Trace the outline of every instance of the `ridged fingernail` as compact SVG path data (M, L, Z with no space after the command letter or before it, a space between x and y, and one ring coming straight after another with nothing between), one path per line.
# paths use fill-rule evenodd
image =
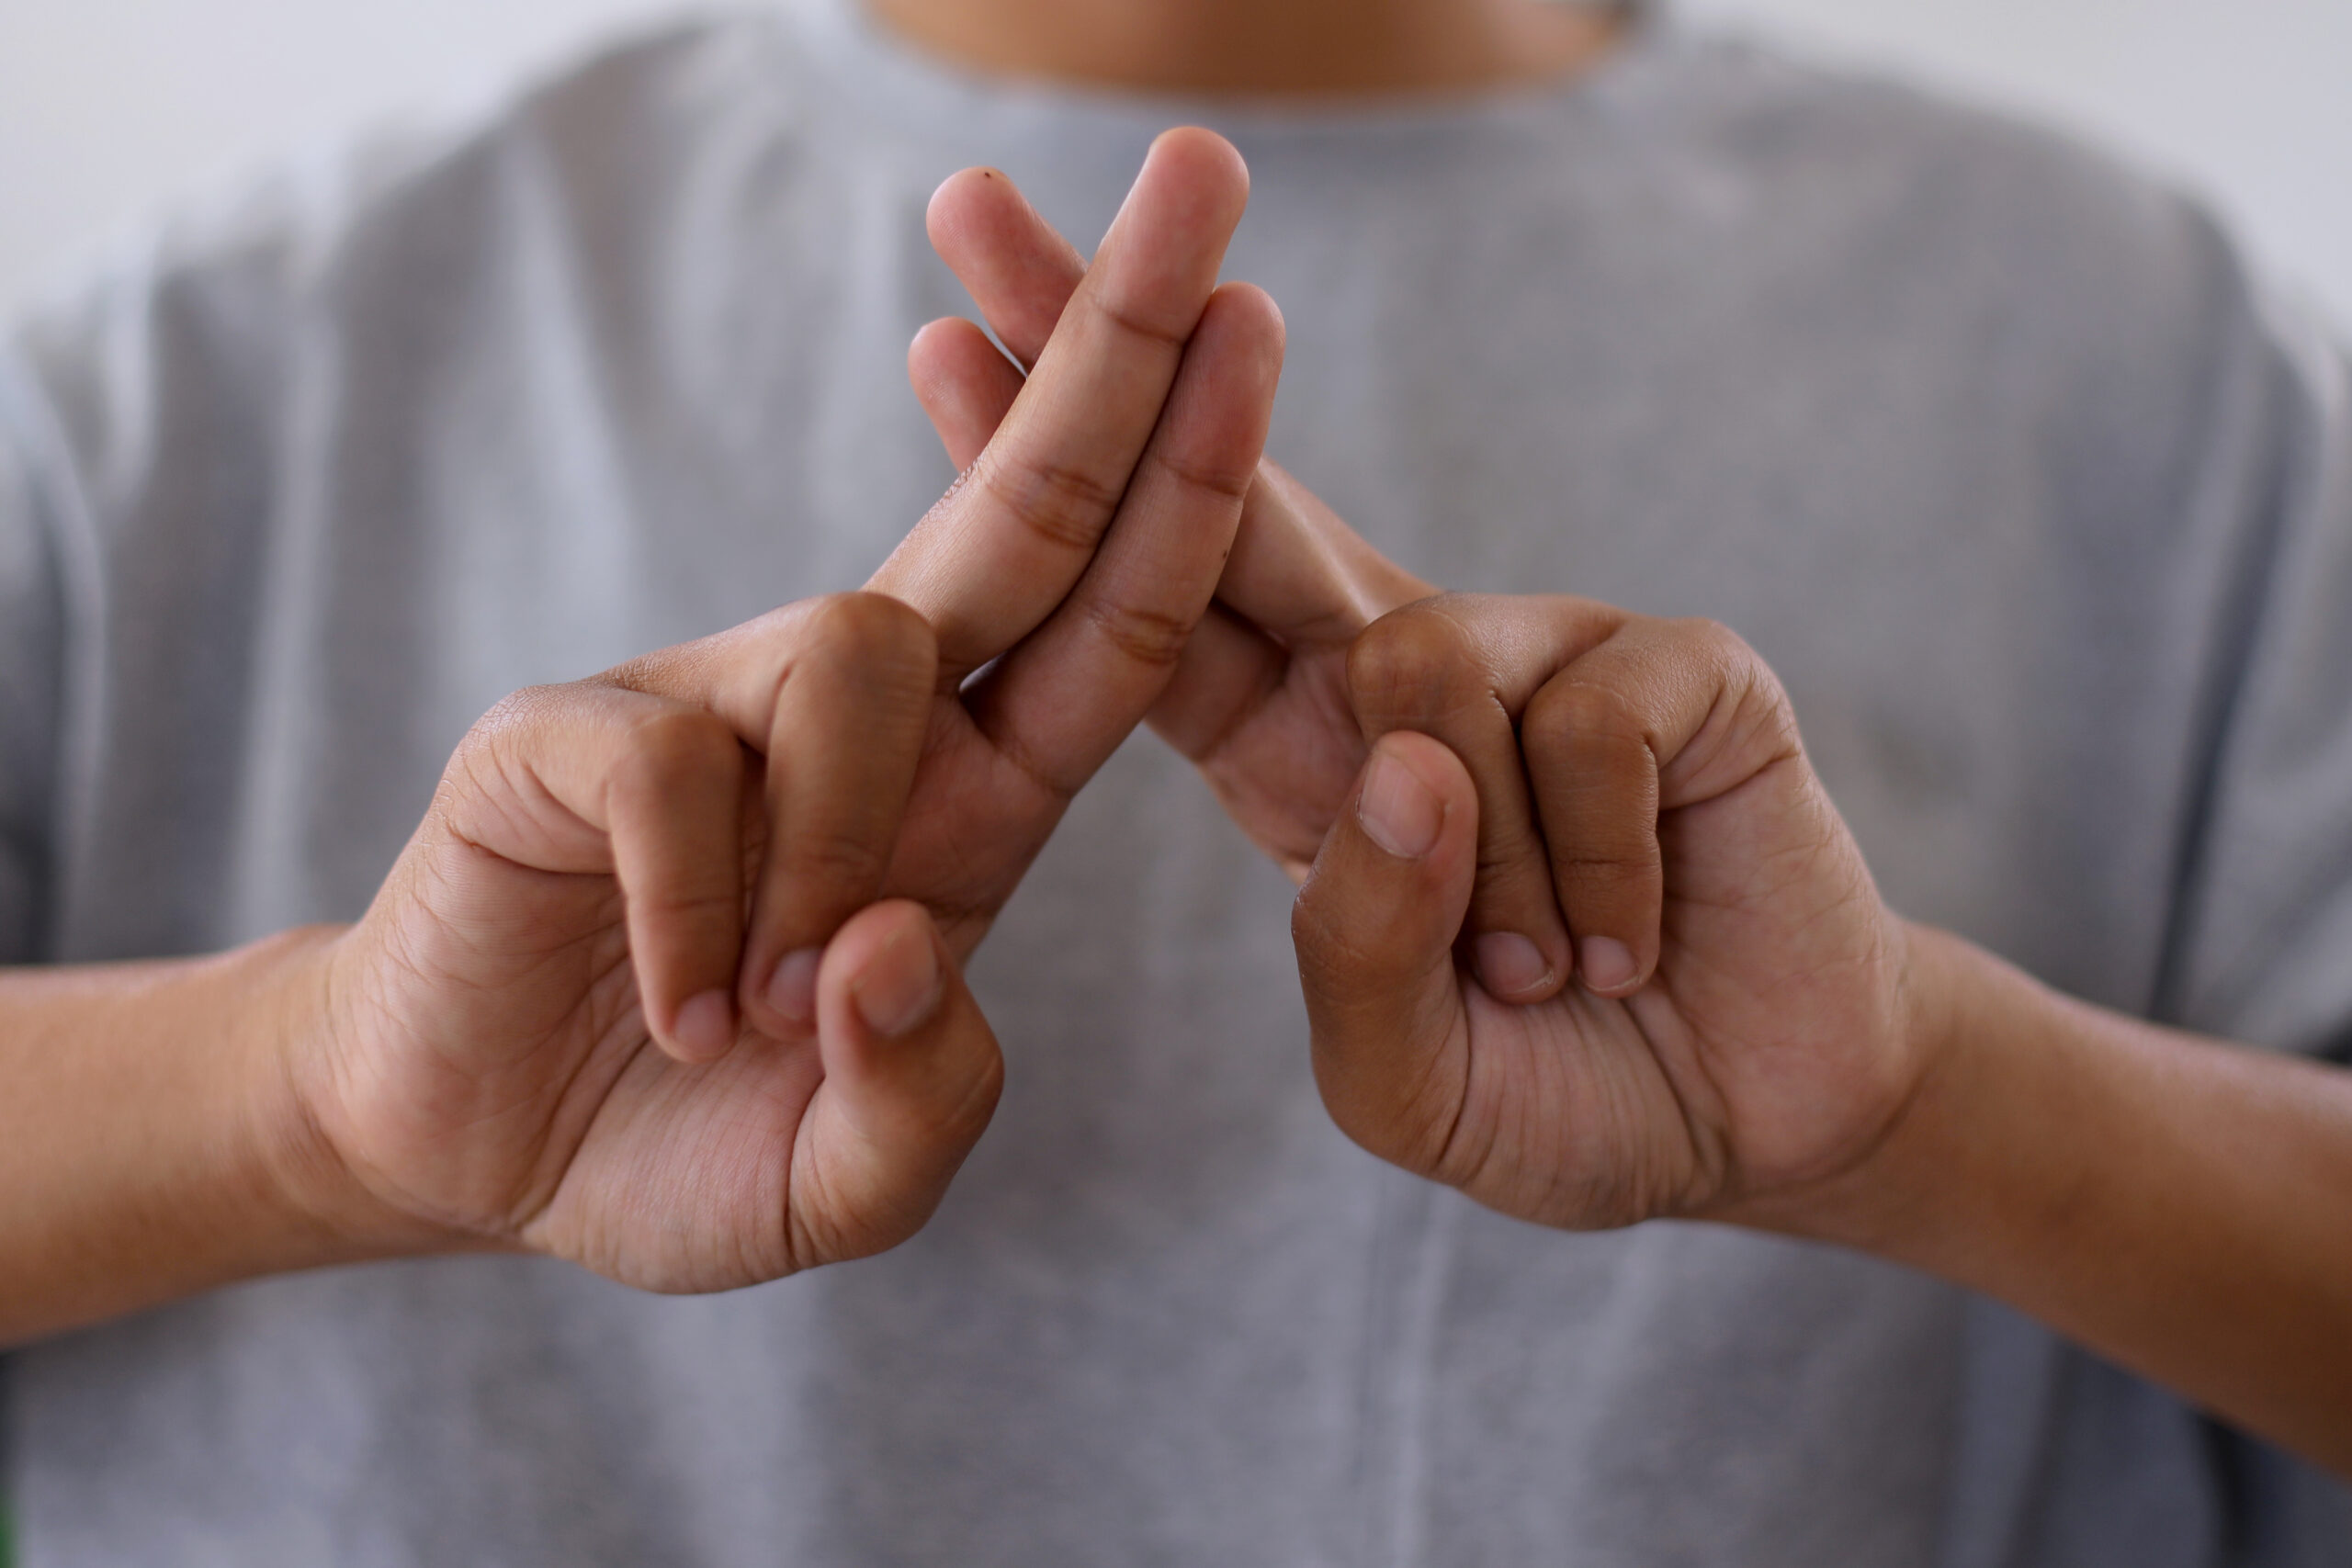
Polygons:
M696 994L681 1005L673 1029L678 1047L694 1061L710 1061L725 1054L734 1042L735 1021L732 999L726 991L714 989Z
M1359 814L1366 834L1390 854L1403 860L1420 860L1435 845L1442 826L1442 804L1408 766L1384 751L1375 752L1360 795Z
M1525 936L1515 932L1494 932L1479 936L1475 945L1476 964L1482 983L1488 992L1505 999L1538 989L1550 976L1551 966L1534 942Z
M889 938L850 985L857 1011L870 1031L887 1038L898 1038L914 1031L928 1021L937 1010L944 992L944 978L933 943L927 931L910 929Z
M1600 991L1613 991L1630 984L1637 976L1637 964L1630 949L1623 942L1606 937L1594 936L1583 938L1579 944L1579 955L1585 984L1590 988Z
M804 1029L814 1027L816 979L822 950L806 947L787 953L776 964L765 991L767 1004L787 1021Z

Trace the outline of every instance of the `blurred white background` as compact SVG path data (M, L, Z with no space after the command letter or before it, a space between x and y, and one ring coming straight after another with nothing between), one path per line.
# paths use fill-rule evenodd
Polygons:
M466 98L659 4L650 0L0 0L0 314L161 204L306 142ZM2276 272L2327 302L2338 321L2352 325L2352 0L1679 0L1686 16L1710 24L1775 32L1831 54L1901 72L2068 123L2202 191L2229 215Z

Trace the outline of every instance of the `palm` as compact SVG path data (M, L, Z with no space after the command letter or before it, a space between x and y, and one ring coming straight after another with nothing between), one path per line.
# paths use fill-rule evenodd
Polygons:
M1279 315L1261 293L1216 279L1248 188L1238 154L1205 131L1160 137L1032 379L997 408L975 462L860 592L811 601L571 685L519 694L467 736L426 820L365 921L343 942L318 1113L329 1144L395 1210L496 1244L538 1246L637 1284L698 1290L747 1282L894 1244L922 1224L994 1109L1002 1057L959 972L1073 795L1157 699L1230 548L1247 481L1261 455L1282 352Z
M1898 1104L1908 1066L1876 1054L1901 998L1891 930L1858 854L1798 753L1757 755L1679 795L1654 732L1618 733L1614 764L1646 763L1648 792L1597 797L1590 778L1554 778L1552 807L1535 823L1521 724L1534 695L1633 618L1597 606L1531 601L1496 615L1470 601L1435 609L1431 588L1380 556L1299 482L1270 462L1260 465L1213 613L1199 626L1151 721L1196 766L1245 834L1306 886L1295 919L1319 1076L1335 1117L1370 1147L1522 1214L1566 1224L1614 1224L1655 1213L1709 1213L1851 1159ZM1081 261L1003 181L983 175L943 186L930 213L933 238L1015 357L1031 363L1077 285ZM1402 728L1448 746L1478 843L1453 846L1447 886L1390 863L1348 827L1374 738ZM1658 696L1699 701L1688 743L1710 700L1689 678L1732 675L1778 702L1777 723L1711 733L1701 749L1738 762L1743 741L1794 738L1782 698L1746 649L1656 623L1647 651L1594 679L1630 711ZM1012 404L1020 378L968 324L928 329L911 352L915 383L953 460L969 463ZM1457 621L1454 632L1422 643L1384 633L1415 616ZM1498 1003L1448 951L1487 964L1519 1005ZM1384 682L1380 645L1434 656ZM1619 855L1633 839L1665 853L1637 866ZM1594 823L1618 844L1567 842Z
M526 1241L639 1285L707 1289L768 1276L795 1259L793 1175L806 1157L796 1137L820 1077L813 1042L769 1042L707 1067L681 1065L655 1046L640 1001L619 892L598 836L580 823L506 815L497 800L468 824L503 819L505 831L468 839L430 821L394 874L386 906L398 912L389 931L362 925L351 939L399 953L397 964L366 963L340 1075L363 1077L328 1102L356 1108L356 1125L331 1130L381 1195L404 1210L491 1241Z
M1710 1213L1830 1173L1860 1155L1898 1103L1910 1066L1880 1052L1900 1004L1888 922L1858 850L1795 746L1784 699L1769 677L1741 687L1743 707L1667 765L1655 828L1664 870L1657 963L1645 986L1616 1000L1573 983L1533 1003L1503 1003L1480 985L1468 962L1474 937L1497 913L1498 863L1483 835L1467 927L1457 931L1442 1039L1427 1043L1402 1137L1373 1134L1404 1161L1510 1213L1567 1227L1625 1224L1652 1214ZM1474 789L1483 812L1503 801L1530 762L1516 739L1538 692L1628 618L1584 602L1488 601L1441 595L1377 556L1294 479L1264 464L1208 636L1224 643L1189 656L1158 724L1197 764L1238 827L1283 867L1304 880L1355 794L1373 737L1395 728L1420 728L1452 744L1464 721L1509 726L1501 778L1480 774ZM1698 659L1670 655L1667 663L1697 670L1725 651L1723 639L1694 633ZM1442 622L1463 632L1430 639L1399 634ZM1521 882L1550 888L1553 873L1539 863ZM1357 668L1370 644L1410 652L1384 654ZM1559 640L1546 651L1545 622L1558 620Z

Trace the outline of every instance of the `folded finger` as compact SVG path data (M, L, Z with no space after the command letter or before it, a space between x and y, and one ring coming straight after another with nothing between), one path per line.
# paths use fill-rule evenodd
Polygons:
M1464 941L1481 984L1497 998L1519 1004L1555 996L1573 970L1573 947L1553 886L1549 859L1530 794L1516 727L1526 695L1501 681L1492 618L1456 615L1457 604L1442 596L1397 610L1370 626L1351 650L1347 672L1357 719L1369 739L1408 729L1435 737L1459 757L1476 782L1479 800L1478 873Z
M1712 798L1775 761L1794 760L1800 750L1778 683L1743 641L1713 623L1627 618L1608 636L1567 662L1529 700L1521 730L1556 886L1577 942L1578 966L1585 987L1603 996L1627 996L1647 982L1659 958L1666 874L1659 839L1661 813Z
M853 593L816 601L801 623L800 644L776 691L764 745L767 844L757 876L738 991L746 1015L770 1035L797 1034L814 1027L816 970L823 946L844 919L879 897L922 752L934 694L935 655L930 627L914 610L879 594Z
M741 946L742 897L741 832L745 757L730 728L706 710L622 687L583 682L517 694L479 733L490 754L469 767L537 784L571 818L605 840L605 853L539 860L520 845L520 858L570 872L610 869L621 886L629 950L646 1024L662 1049L683 1061L713 1060L731 1047L738 1032L733 984ZM502 833L527 832L506 812ZM479 843L486 835L462 822L459 829Z

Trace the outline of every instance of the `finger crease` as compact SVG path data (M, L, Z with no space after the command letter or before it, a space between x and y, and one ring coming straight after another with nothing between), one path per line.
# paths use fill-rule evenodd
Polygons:
M985 491L1032 532L1052 547L1073 553L1091 554L1125 492L1072 466L1048 462L1025 462L1015 465L990 465L979 481ZM1007 469L1017 468L1018 478Z
M1088 604L1085 620L1115 649L1136 662L1153 668L1170 668L1180 659L1193 630L1193 621L1145 606L1126 605L1105 600Z
M1189 335L1188 332L1166 328L1147 320L1125 306L1115 303L1098 291L1089 294L1097 312L1115 329L1170 350L1181 352Z
M1154 466L1165 471L1182 487L1207 491L1229 502L1238 502L1245 498L1255 478L1255 468L1238 471L1227 466L1189 460L1154 450L1150 459Z

